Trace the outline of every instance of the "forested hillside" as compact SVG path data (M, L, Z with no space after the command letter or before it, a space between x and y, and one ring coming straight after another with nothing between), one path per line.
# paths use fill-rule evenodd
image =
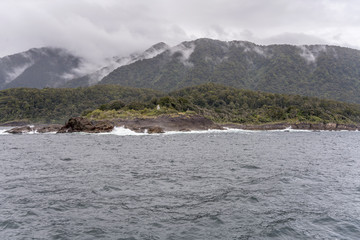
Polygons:
M118 84L126 86L150 88L168 92L185 87L211 82L239 88L277 93L296 94L350 102L360 103L360 51L353 49L334 46L316 45L305 46L277 45L261 46L248 42L236 41L226 42L208 39L200 39L193 41L185 42L162 53L152 58L139 61L118 68L103 79L99 84Z
M86 88L64 89L29 89L25 88L9 89L0 91L0 122L27 120L33 123L62 123L70 117L91 114L92 110L98 109L96 114L99 118L108 116L119 117L124 116L128 113L140 117L148 115L154 115L182 112L193 112L204 116L217 122L251 123L255 124L284 121L299 122L319 122L360 123L360 105L339 102L295 95L276 94L246 90L242 90L211 83L198 86L185 88L167 94L147 89L141 89L108 85L95 86ZM112 111L110 115L106 115L105 111ZM161 110L156 110L159 104Z
M8 121L23 120L27 120L31 122L52 123L62 123L72 116L77 116L87 109L93 109L100 105L108 102L112 100L120 99L125 102L138 101L147 101L162 94L153 90L139 89L117 86L94 86L86 88L64 89L44 88L46 89L21 88L9 89L0 91L0 122L3 123Z
M276 94L246 90L242 90L215 84L206 84L199 86L191 87L179 90L169 94L176 99L185 99L194 106L194 110L213 120L220 122L255 123L260 123L284 121L293 122L334 122L341 123L360 122L360 104L351 104L334 101L296 95Z
M246 123L255 124L281 122L344 123L360 123L360 105L344 103L334 101L296 95L292 95L276 94L246 90L242 90L215 84L207 84L198 86L185 88L171 93L167 96L152 99L151 101L141 103L137 102L133 102L126 104L119 101L115 101L102 105L97 110L88 113L88 117L101 119L128 116L134 116L138 117L140 112L145 117L182 112L186 113L193 112L204 116L216 122L225 123ZM160 105L160 109L156 108Z
M40 48L0 58L0 89L27 87L31 88L62 87L69 88L99 84L103 85L114 84L122 86L153 89L168 93L182 88L211 82L241 89L288 94L296 94L336 100L353 103L360 103L360 51L344 47L321 45L305 45L301 46L287 45L271 45L265 46L243 41L223 41L208 39L197 39L171 47L163 43L159 43L142 52L135 53L128 56L119 56L107 59L105 66L99 66L98 70L88 66L87 60L77 56L64 49L52 48Z
M4 89L22 87L37 88L54 87L58 87L65 83L70 78L76 76L75 72L80 67L84 60L80 57L72 54L65 49L47 47L45 48L34 48L24 52L11 55L0 58L0 90Z

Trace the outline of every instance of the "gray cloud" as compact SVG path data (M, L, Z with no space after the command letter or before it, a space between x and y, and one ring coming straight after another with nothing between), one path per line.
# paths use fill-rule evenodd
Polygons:
M360 48L360 7L356 0L291 0L196 0L171 1L167 0L56 0L1 0L0 5L1 12L0 16L1 43L0 56L26 50L33 47L51 46L64 47L95 62L114 55L126 55L138 50L143 50L155 43L163 41L171 45L177 44L183 41L203 37L207 37L225 40L246 40L261 44L287 43L292 44L333 44Z

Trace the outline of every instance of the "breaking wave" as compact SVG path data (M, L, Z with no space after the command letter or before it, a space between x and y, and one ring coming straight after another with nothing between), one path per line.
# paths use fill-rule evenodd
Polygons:
M148 133L147 132L143 133L140 133L136 132L124 127L114 127L113 131L112 131L108 133L100 133L101 135L105 135L109 134L123 136L140 135L148 135Z
M2 129L4 128L0 129L0 135L6 135L10 133L5 132L11 128Z
M228 132L235 133L253 133L258 131L251 130L247 130L230 128L226 128L223 130L216 129L202 130L184 131L173 131L165 132L164 134L168 135L179 134L198 134L215 133L230 133Z

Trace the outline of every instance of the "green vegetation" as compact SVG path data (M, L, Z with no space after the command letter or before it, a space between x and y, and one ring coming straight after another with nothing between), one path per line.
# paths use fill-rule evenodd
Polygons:
M144 107L144 108L139 110L129 109L124 109L114 110L116 109L108 110L103 110L97 109L93 111L89 112L84 112L83 115L84 116L92 120L115 119L119 118L123 119L146 118L154 118L158 116L166 114L167 115L177 116L178 115L188 115L195 114L195 112L194 111L190 111L180 112L172 108L163 107L158 110L157 108L151 108Z
M142 102L151 100L152 98L161 96L161 93L152 90L131 88L127 87L101 85L103 86L97 86L85 88L67 89L60 89L46 88L41 90L37 89L21 88L9 89L0 91L0 123L11 121L27 120L31 122L44 123L62 123L72 116L78 116L83 112L95 108L100 105L116 99L120 99L124 102L131 102L136 100Z
M360 105L339 102L295 95L276 94L237 89L211 83L187 88L172 92L167 95L152 90L129 88L117 86L105 85L86 88L66 89L33 89L19 88L0 91L0 122L26 120L39 123L61 123L73 116L82 115L92 119L134 118L138 117L149 118L165 114L199 114L220 123L248 123L255 124L279 122L307 122L326 123L330 122L341 123L360 123Z
M190 114L195 113L200 114L216 122L225 123L246 123L255 124L281 122L301 122L324 123L332 122L341 123L360 123L360 105L344 103L333 101L295 95L289 95L275 94L245 90L241 90L214 84L206 84L198 86L186 88L171 93L167 96L155 98L148 102L133 102L126 104L119 102L112 102L103 105L94 111L85 113L87 117L94 119L128 118L141 117L152 117L164 114ZM159 110L155 107L160 106Z
M246 42L225 42L207 39L197 39L199 40L183 43L190 49L195 48L188 60L181 51L175 52L167 51L153 58L140 61L118 68L103 79L99 84L118 84L123 86L140 87L155 89L165 92L169 92L183 88L211 82L237 88L286 94L297 94L360 104L360 51L343 47L314 45L310 46L273 45L267 46L261 46Z
M215 121L220 122L255 123L255 124L273 122L322 122L351 123L360 122L360 105L340 102L296 95L292 95L276 94L237 89L214 84L207 84L196 87L190 87L171 93L172 96L186 99L195 106L194 110Z

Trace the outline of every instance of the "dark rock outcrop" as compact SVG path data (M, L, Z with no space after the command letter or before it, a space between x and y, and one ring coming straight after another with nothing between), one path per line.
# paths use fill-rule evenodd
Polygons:
M57 124L49 124L51 125L47 125L39 126L35 127L35 129L38 133L42 133L57 132L61 129L63 125Z
M161 127L155 126L156 127L151 127L147 129L147 131L149 134L158 133L164 133L164 131Z
M69 119L67 123L57 132L60 133L65 133L80 132L97 133L106 132L110 132L113 130L114 126L110 121L101 121L95 122L97 121L91 121L85 118L81 117L74 117Z
M49 124L47 125L28 126L16 127L6 131L7 133L18 134L34 132L41 133L57 132L58 131L61 129L62 125L58 124Z
M19 127L13 128L5 132L8 132L6 133L17 134L28 133L32 131L34 131L32 130L34 129L29 126L25 126L23 127Z

